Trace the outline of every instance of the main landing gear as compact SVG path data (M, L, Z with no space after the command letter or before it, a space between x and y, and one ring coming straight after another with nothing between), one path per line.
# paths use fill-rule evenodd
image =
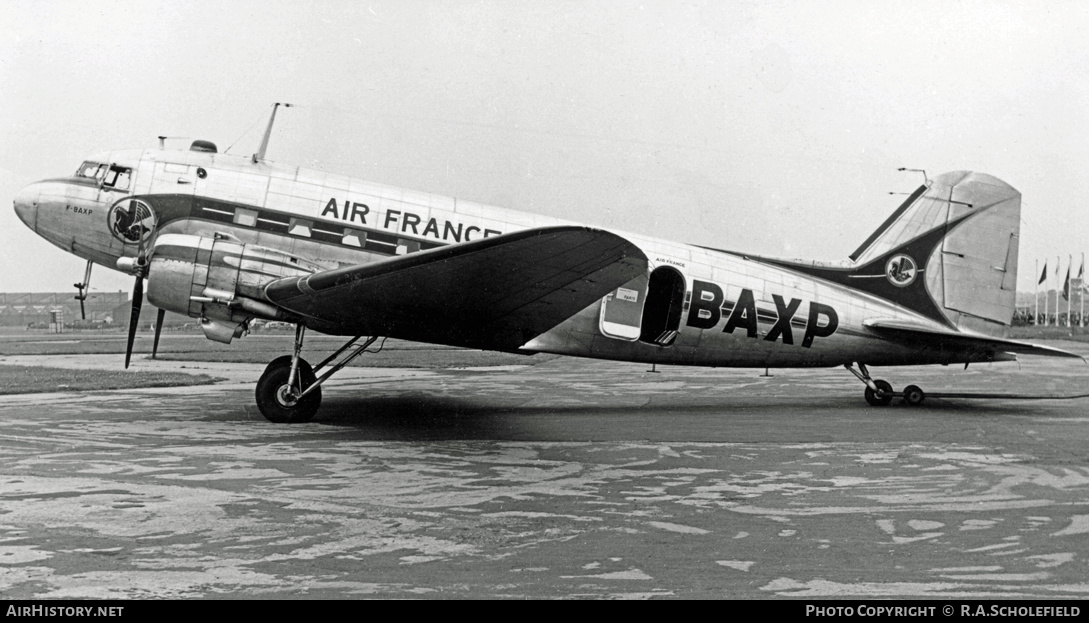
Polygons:
M276 423L297 423L309 421L315 414L321 403L321 386L327 379L361 354L377 340L378 336L369 337L349 355L333 365L319 378L316 374L357 342L362 336L354 337L332 355L313 368L300 355L304 339L305 327L297 324L293 354L280 357L270 362L258 381L255 394L258 407L265 418Z
M885 406L891 403L894 397L902 397L907 404L914 406L921 404L925 399L925 394L922 389L915 385L909 385L900 393L895 392L890 383L884 380L876 380L872 379L865 365L860 363L858 365L859 370L855 370L851 364L844 364L845 368L867 385L864 393L867 403L873 406Z

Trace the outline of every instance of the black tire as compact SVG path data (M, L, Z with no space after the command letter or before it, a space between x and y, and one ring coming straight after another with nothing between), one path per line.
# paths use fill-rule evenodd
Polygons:
M925 399L925 393L917 385L908 385L903 391L903 396L904 400L908 405L915 406L922 404Z
M257 383L255 394L257 405L263 416L270 421L276 423L299 423L311 420L319 408L321 401L321 386L300 400L293 403L280 391L286 389L291 367L291 356L282 356L270 362ZM302 381L302 388L308 387L316 381L316 377L310 365L300 357L298 370Z
M885 406L891 403L893 396L893 390L891 384L883 380L875 380L874 383L879 392L875 392L867 386L865 390L865 398L868 403L873 406Z

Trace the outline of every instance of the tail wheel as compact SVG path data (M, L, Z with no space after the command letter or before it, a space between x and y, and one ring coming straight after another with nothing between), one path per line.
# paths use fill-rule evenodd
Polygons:
M891 403L894 393L891 384L883 380L873 380L874 384L877 388L877 392L871 389L867 386L865 390L865 398L868 403L873 406L885 406Z
M256 388L256 402L263 416L271 422L280 423L299 423L309 421L315 414L321 404L321 390L320 386L302 398L294 397L297 391L288 386L292 357L284 355L270 362L258 381ZM300 357L298 368L302 388L307 388L316 381L316 377L310 365Z
M912 406L916 406L922 403L925 398L925 393L917 385L908 385L903 392L903 397L906 403Z

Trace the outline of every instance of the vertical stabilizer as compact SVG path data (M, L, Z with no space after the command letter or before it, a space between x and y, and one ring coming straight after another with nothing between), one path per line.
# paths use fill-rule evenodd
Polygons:
M890 301L956 329L998 337L1004 336L1015 311L1021 194L1004 182L990 175L960 171L940 175L915 191L850 257L855 262L847 267L811 265L775 260L771 262L852 287Z
M919 311L929 308L940 313L940 319L955 327L995 335L1003 335L1015 312L1021 195L1017 190L993 176L971 172L951 172L937 177L921 192L917 191L855 254L857 276L882 267L891 290L884 283L856 284L862 290L878 290L887 298Z

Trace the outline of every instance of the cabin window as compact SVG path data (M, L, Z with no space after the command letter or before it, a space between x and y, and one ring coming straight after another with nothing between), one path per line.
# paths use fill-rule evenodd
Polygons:
M407 239L398 239L395 253L398 255L403 255L420 251L420 244L418 241Z
M310 237L313 221L295 218L291 218L289 224L289 233L292 235L306 237Z
M255 227L258 213L258 211L244 208L236 208L234 216L234 223L244 226L251 227Z
M367 237L366 232L352 229L349 228L345 230L341 243L348 246L361 247L366 243Z

